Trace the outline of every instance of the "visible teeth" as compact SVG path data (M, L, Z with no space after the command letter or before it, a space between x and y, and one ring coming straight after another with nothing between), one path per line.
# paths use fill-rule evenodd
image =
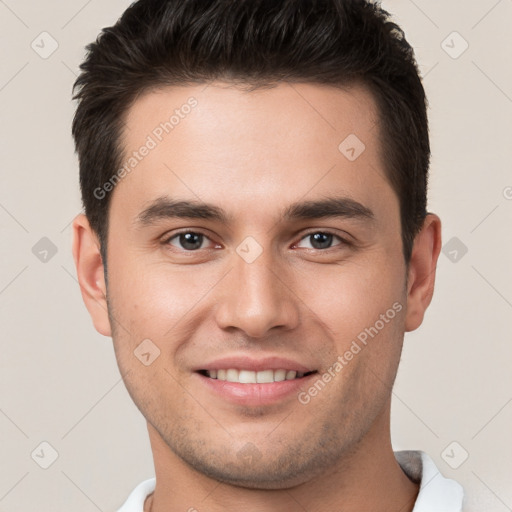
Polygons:
M258 383L269 383L274 382L274 374L273 370L262 370L264 371L260 371L256 372L256 379Z
M286 380L292 380L297 378L301 378L304 376L304 372L299 372L292 370L287 370L283 369L273 370L269 369L256 372L248 370L228 369L220 369L216 370L210 370L206 372L209 377L214 379L231 382L243 383L243 384L280 382Z
M240 383L256 383L257 381L256 373L253 371L244 370L240 370L239 373L238 379Z
M274 371L274 381L278 382L279 381L284 381L286 378L286 370L278 370Z
M229 382L239 382L239 374L238 370L234 369L228 369L226 372L226 380Z

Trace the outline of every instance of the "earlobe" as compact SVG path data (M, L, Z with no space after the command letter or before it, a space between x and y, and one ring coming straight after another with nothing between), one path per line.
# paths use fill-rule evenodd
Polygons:
M405 324L406 331L412 331L418 328L421 324L423 320L425 312L429 305L433 295L435 280L437 262L441 248L441 222L438 216L434 214L428 214L425 219L422 228L415 238L411 258L409 263L407 289L407 310Z
M92 229L86 216L80 213L73 221L73 255L82 296L97 331L106 336L111 336L111 329L108 314L106 295L106 285L104 275L104 268L100 250L100 245L96 234Z

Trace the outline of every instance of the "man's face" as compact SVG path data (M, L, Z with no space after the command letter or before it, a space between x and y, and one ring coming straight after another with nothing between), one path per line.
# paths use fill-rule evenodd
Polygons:
M403 259L398 199L386 178L380 155L375 104L369 92L357 87L342 91L321 85L287 85L247 92L224 83L150 91L136 101L128 112L123 138L125 161L138 150L137 163L114 189L109 218L108 249L108 302L116 356L127 387L135 403L172 452L200 472L228 483L267 488L299 483L321 473L358 445L365 436L386 423L390 392L400 355L406 316L406 267ZM157 129L178 109L173 128ZM195 216L190 210L207 204L212 208ZM312 203L328 200L333 208L314 208ZM172 209L170 202L192 202ZM261 383L228 382L239 379Z

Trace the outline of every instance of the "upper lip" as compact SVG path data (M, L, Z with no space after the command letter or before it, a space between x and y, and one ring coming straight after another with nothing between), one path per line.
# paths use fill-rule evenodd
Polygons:
M247 370L253 371L274 370L284 369L285 370L293 370L305 373L316 370L291 359L275 356L271 356L257 359L250 356L239 355L221 358L202 365L194 370L196 371L205 370L232 369Z

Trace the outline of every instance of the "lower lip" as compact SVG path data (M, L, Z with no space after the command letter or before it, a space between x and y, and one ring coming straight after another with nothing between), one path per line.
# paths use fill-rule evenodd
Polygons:
M317 374L311 374L299 379L288 380L270 383L258 384L244 384L209 378L199 373L196 373L202 383L215 393L225 399L237 404L258 406L271 404L297 393L307 385L310 379Z

